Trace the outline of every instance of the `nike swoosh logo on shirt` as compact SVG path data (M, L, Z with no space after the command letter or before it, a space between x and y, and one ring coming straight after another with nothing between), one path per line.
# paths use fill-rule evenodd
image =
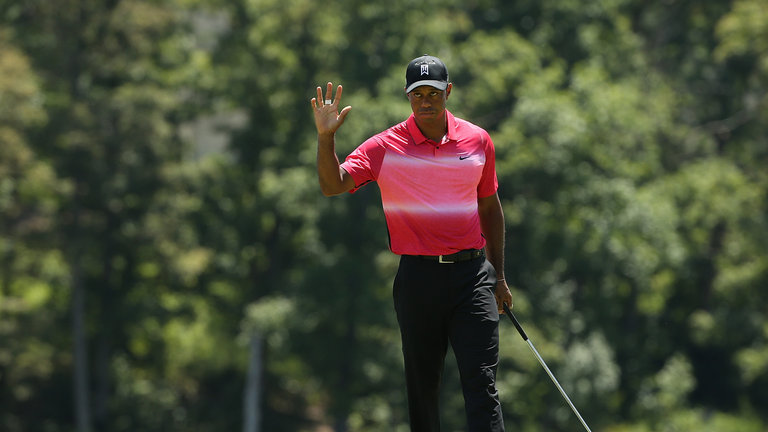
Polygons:
M464 160L469 158L470 157L472 156L459 156L459 160Z

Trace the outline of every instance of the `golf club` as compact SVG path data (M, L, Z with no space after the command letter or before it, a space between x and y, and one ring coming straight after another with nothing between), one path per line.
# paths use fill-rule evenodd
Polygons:
M586 423L556 378L550 370L528 337L520 324L506 303L504 303L503 308L506 314L510 319L523 339L527 343L541 365L547 373L559 391L581 423L588 432L592 432Z

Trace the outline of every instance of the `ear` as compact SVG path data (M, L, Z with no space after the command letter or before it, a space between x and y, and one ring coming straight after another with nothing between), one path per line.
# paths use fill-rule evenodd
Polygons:
M449 97L452 89L452 83L448 83L445 91L446 93L446 100Z

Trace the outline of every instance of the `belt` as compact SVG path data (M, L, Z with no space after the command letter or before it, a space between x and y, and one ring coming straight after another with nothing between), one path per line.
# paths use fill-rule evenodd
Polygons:
M422 259L432 261L436 261L440 263L453 263L471 260L484 256L485 254L483 249L467 249L469 250L464 250L448 255L440 255L436 256L430 255L418 255L416 256Z

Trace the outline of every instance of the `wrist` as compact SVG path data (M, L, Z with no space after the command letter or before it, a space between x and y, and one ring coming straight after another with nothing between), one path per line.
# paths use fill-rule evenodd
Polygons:
M335 152L335 136L332 134L318 134L317 140L319 149L333 149Z

